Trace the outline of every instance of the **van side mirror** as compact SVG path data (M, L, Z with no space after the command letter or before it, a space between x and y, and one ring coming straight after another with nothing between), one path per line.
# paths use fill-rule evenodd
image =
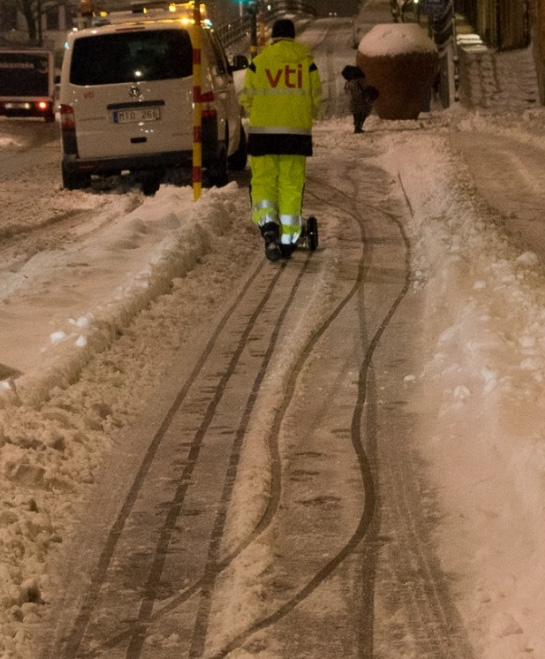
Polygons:
M248 68L249 64L248 58L244 55L239 54L234 56L233 60L232 69L233 71L237 71L242 70Z

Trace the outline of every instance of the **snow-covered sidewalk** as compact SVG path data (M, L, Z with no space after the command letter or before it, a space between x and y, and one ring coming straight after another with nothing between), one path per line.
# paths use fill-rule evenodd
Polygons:
M232 284L255 256L256 236L248 222L248 195L234 183L221 190L209 190L196 205L190 188L163 187L153 199L147 199L134 211L107 222L98 214L94 221L105 228L59 250L45 250L29 260L10 283L9 276L1 278L6 285L0 308L0 326L3 333L1 360L10 376L1 381L0 432L0 657L35 657L30 634L56 587L49 581L47 561L61 549L78 522L78 511L119 431L135 416L151 387L164 375L175 351L185 344L185 335L222 304ZM18 378L15 370L25 371Z
M502 218L484 203L466 166L446 151L443 137L426 135L411 139L402 135L392 136L388 152L380 160L401 182L414 213L411 227L416 285L423 285L426 307L423 323L424 345L428 346L423 372L415 374L423 389L419 429L422 439L420 449L439 492L444 512L438 532L443 567L454 579L462 613L482 659L513 659L519 656L545 656L545 640L542 623L545 606L545 575L543 515L545 511L545 432L543 387L545 382L545 269L534 252L516 250L497 229ZM501 120L506 134L523 133L535 144L542 132L542 113L526 116L527 126L506 128L507 120L472 116L458 125L465 130L472 124L477 147L479 130L498 131Z
M367 159L391 172L392 188L384 191L384 201L404 193L413 212L408 230L413 252L414 285L425 296L427 313L422 321L426 348L421 372L406 374L406 387L421 386L424 392L420 418L421 452L443 508L437 537L443 566L450 576L479 659L545 658L544 597L545 428L543 419L545 368L545 271L536 254L515 249L498 227L506 219L484 202L463 158L453 150L448 136L457 131L473 132L477 149L480 134L507 135L545 148L545 113L540 108L522 115L473 113L455 109L413 122L382 122L371 116L361 137L361 155L355 152L349 117L321 122L315 133L319 151L351 155L346 165L364 167ZM167 369L170 356L184 344L186 330L216 310L261 248L258 235L248 221L248 191L232 184L221 190L208 190L196 205L189 189L163 186L155 197L66 250L38 253L17 278L2 277L0 363L25 375L2 381L0 416L0 655L4 659L35 659L30 634L54 588L48 573L48 560L59 555L78 521L78 510L119 432L136 414L147 394ZM327 183L342 185L342 170Z

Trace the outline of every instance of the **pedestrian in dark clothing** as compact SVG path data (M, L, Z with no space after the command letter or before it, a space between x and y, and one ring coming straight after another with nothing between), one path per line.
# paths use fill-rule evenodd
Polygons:
M349 107L350 111L353 115L354 125L354 133L363 133L362 127L364 122L371 112L374 101L378 98L378 90L374 86L367 84L364 73L358 66L346 65L342 71L342 75L345 79L345 90L349 97Z

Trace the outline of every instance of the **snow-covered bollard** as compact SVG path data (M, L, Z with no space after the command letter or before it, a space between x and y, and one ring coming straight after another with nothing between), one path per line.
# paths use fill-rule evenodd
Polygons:
M429 105L432 85L438 70L438 54L436 45L418 24L401 23L403 24L377 24L360 40L355 63L365 72L367 82L379 89L379 96L373 105L380 118L392 120L416 119L421 111L426 110Z

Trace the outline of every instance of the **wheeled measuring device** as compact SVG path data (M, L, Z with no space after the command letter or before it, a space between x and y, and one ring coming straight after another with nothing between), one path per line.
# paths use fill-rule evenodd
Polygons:
M303 219L302 230L301 235L297 243L298 247L300 245L306 247L311 251L315 251L317 248L319 243L318 228L318 223L316 217L311 216L306 219Z

